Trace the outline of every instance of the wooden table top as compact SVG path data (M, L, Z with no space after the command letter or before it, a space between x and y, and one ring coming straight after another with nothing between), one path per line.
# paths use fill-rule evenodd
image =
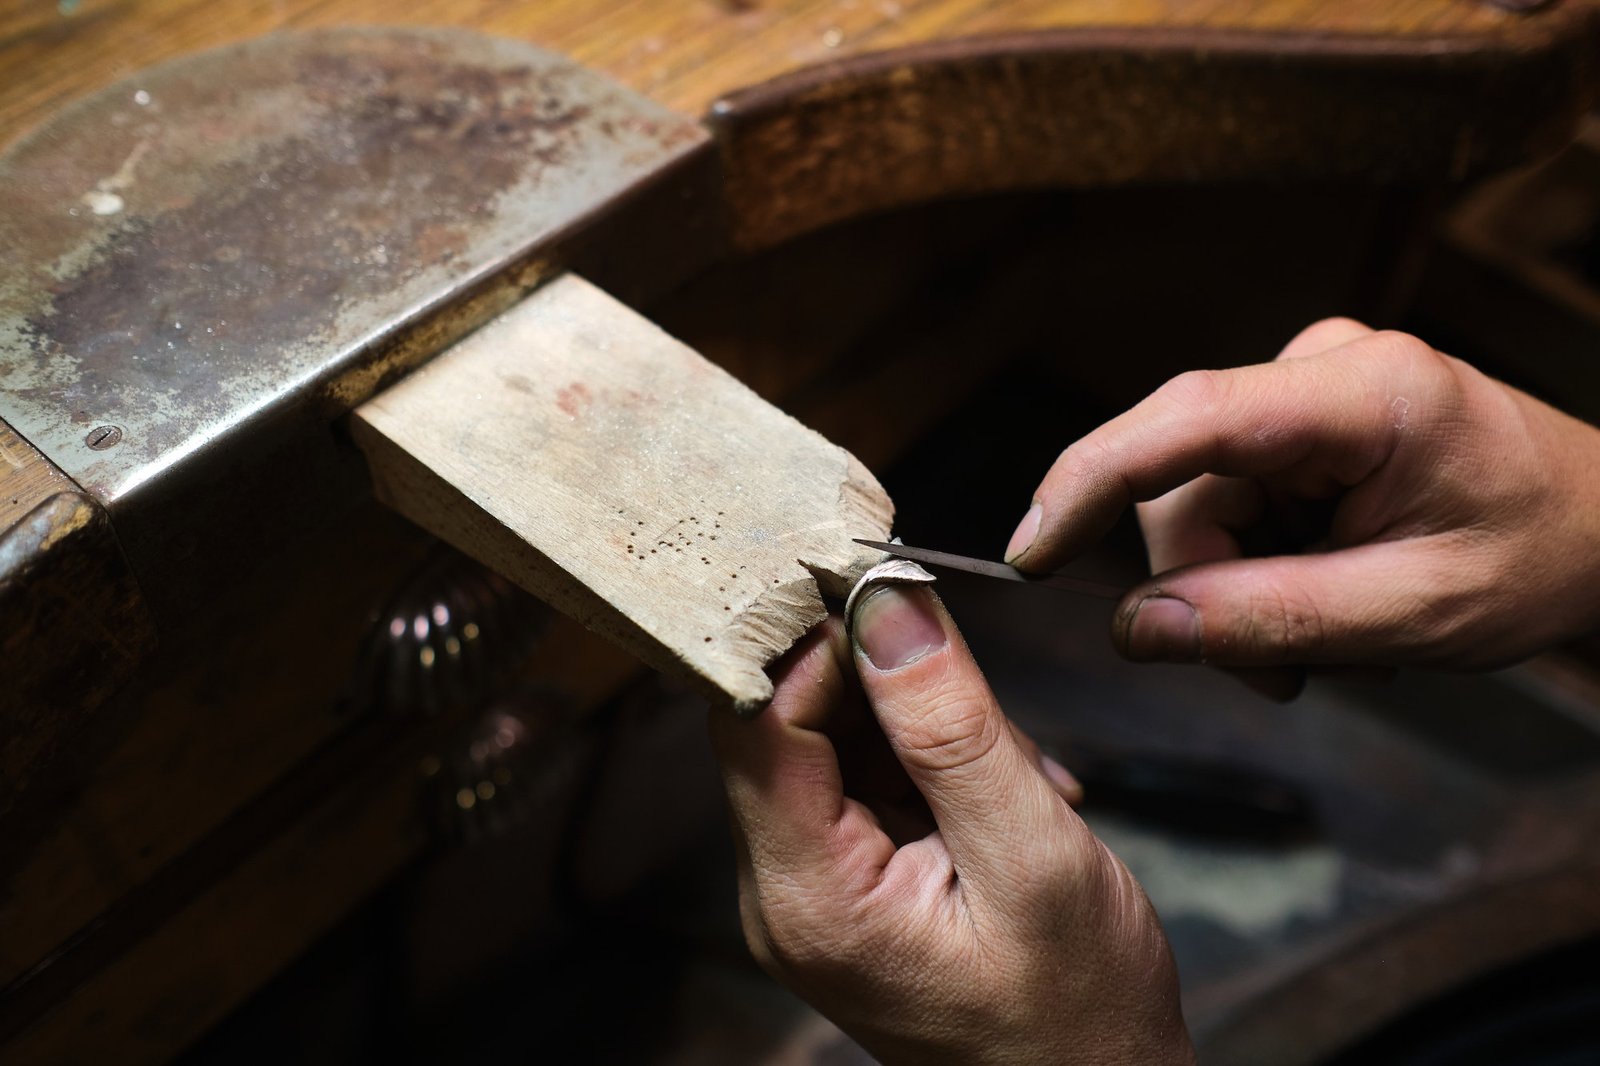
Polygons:
M0 143L11 139L58 106L150 65L179 55L278 30L349 24L421 24L459 26L534 42L606 73L675 109L698 115L720 96L801 68L843 57L915 44L1004 32L1121 26L1401 37L1504 37L1567 18L1592 0L1557 0L1531 13L1516 13L1487 0L837 0L544 0L534 3L492 3L481 0L421 0L400 6L391 0L279 0L270 4L221 0L58 0L6 0L0 4Z

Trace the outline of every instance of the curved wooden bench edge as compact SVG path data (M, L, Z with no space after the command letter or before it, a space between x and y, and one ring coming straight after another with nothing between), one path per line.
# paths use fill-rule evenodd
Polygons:
M1600 41L1600 19L1581 6L1502 35L1406 38L1216 31L1201 28L1045 30L977 37L861 54L810 68L725 96L705 119L720 141L735 246L748 251L857 215L942 198L1033 188L1266 180L1348 181L1426 185L1456 182L1554 151L1568 140L1595 93L1594 45Z

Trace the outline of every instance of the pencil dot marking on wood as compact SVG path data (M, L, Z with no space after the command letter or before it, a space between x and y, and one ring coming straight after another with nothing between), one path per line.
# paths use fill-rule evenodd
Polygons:
M439 513L437 483L474 492L470 543L496 553L509 529L528 543L509 563L519 583L560 596L581 593L583 604L598 596L614 608L601 631L650 661L694 678L704 688L723 691L742 707L753 707L771 692L760 667L800 638L824 603L786 556L788 544L813 563L819 582L845 582L863 554L835 533L839 529L886 532L888 501L861 465L775 412L763 423L764 409L743 387L727 396L707 395L700 411L663 428L649 421L638 425L612 385L600 388L587 335L595 308L562 293L582 283L573 276L544 287L530 300L540 311L533 319L509 317L496 325L514 331L460 353L473 374L449 380L461 387L416 394L414 413L389 394L358 416L370 430L363 447L394 452L397 476L415 474L415 499L404 510L453 530L459 516ZM594 395L586 410L575 392L569 396L578 418L574 432L592 431L623 455L650 453L689 460L681 471L650 468L642 484L708 511L719 547L723 510L711 511L707 499L687 499L694 479L719 483L716 492L741 496L739 552L755 559L753 580L766 571L786 595L741 594L741 619L715 624L701 642L726 645L710 658L683 653L695 620L702 621L707 587L728 593L744 570L738 563L718 587L691 580L670 562L654 578L604 580L604 549L615 535L596 528L605 493L637 497L638 477L601 478L615 462L588 446L573 449L567 467L548 471L544 462L517 472L546 499L560 498L587 480L599 491L559 508L539 507L531 490L512 501L493 472L462 471L458 450L439 440L450 427L421 418L441 395L472 395L478 372L524 373L527 350L539 351L547 397L536 417L559 425L568 419L546 390L550 373L567 372L589 383ZM613 351L606 371L621 381L683 359L688 373L703 365L688 351L633 316L618 325L617 332L640 357L629 364ZM626 531L656 529L657 542L624 536L625 553L639 559L648 550L656 554L710 535L695 513L659 527L666 512L644 503L652 518L627 519L629 504L610 509ZM500 390L506 407L495 418L527 419L513 390ZM749 439L761 449L736 449L722 466L720 451L727 441ZM627 316L598 293L584 297L604 312ZM703 446L720 460L704 469L692 463ZM662 601L683 600L682 610L662 609ZM783 470L770 471L773 456L783 456ZM700 557L708 572L717 564L704 551ZM695 392L705 394L707 381L696 377ZM783 490L766 492L769 475ZM698 597L700 615L689 609L691 597ZM648 617L650 627L624 623ZM479 500L486 487L496 499ZM741 481L753 482L748 497ZM733 614L728 596L723 613Z

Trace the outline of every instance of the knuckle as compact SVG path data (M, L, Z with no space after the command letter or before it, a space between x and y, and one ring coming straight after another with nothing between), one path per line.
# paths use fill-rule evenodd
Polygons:
M1332 316L1315 321L1299 332L1278 358L1283 359L1293 351L1310 352L1327 352L1346 343L1354 336L1370 331L1362 322L1343 316Z
M1368 340L1369 349L1376 357L1391 365L1405 375L1435 381L1453 376L1447 358L1427 343L1410 334L1394 330L1383 330L1373 334Z
M1227 405L1231 388L1228 372L1213 370L1190 370L1173 377L1158 390L1157 397L1164 403L1188 414L1219 409Z
M1014 921L1031 942L1068 941L1077 934L1078 923L1061 921L1064 912L1080 915L1120 916L1128 911L1119 898L1126 891L1141 891L1119 859L1096 837L1085 828L1074 834L1059 834L1053 845L1037 849L1043 853L1032 857L1010 905Z
M765 931L766 956L774 970L788 974L806 974L828 957L830 953L819 944L814 936L807 935L794 927L780 924L775 926L769 923Z
M907 947L904 907L891 916L872 906L868 897L849 905L818 906L791 901L794 906L765 908L761 913L759 945L752 943L753 954L767 972L803 994L805 989L836 991L871 979L889 957Z
M896 738L903 757L922 769L933 771L950 771L978 762L990 753L1001 740L1002 718L989 700L951 685L944 685L927 694L911 720L905 723Z
M801 975L813 972L848 953L852 923L826 920L812 900L801 898L764 903L760 916L760 940L763 948L757 955L769 961L771 969L791 975Z
M1371 336L1371 355L1379 364L1378 373L1388 392L1397 397L1390 406L1404 397L1408 411L1419 401L1423 402L1430 421L1441 424L1459 416L1468 396L1468 386L1458 363L1417 337L1390 329Z
M1448 565L1444 559L1413 579L1415 587L1406 599L1409 609L1403 613L1404 629L1411 639L1411 653L1423 662L1443 666L1500 666L1481 653L1485 644L1518 649L1537 647L1541 636L1512 605L1511 598L1499 575L1508 571L1510 564L1475 566ZM1475 535L1467 531L1448 538L1457 542L1456 549L1463 556L1473 551L1470 545L1461 545Z
M1294 591L1273 587L1257 592L1251 599L1247 616L1247 631L1243 639L1247 646L1267 648L1284 653L1290 659L1296 661L1313 658L1326 645L1327 633L1323 615L1314 598Z
M1311 324L1305 332L1309 334L1336 334L1342 336L1354 331L1367 329L1365 324L1353 318L1335 315L1323 318Z
M1037 860L1031 856L1026 861L1026 869L1021 872L1019 893L1027 909L1053 919L1058 912L1062 901L1075 899L1092 890L1100 873L1100 868L1109 852L1100 841L1085 829L1079 833L1057 832L1048 845L1041 848L1043 855Z
M1062 451L1052 468L1052 481L1058 486L1069 486L1098 482L1104 476L1103 472L1111 468L1114 457L1107 447L1099 438L1097 433L1074 442Z

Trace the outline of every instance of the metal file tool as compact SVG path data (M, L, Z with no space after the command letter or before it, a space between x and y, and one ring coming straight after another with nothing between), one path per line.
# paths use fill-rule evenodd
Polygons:
M990 561L896 543L856 539L856 543L928 566L964 572L1037 586L1078 593L1108 600L1120 600L1128 590L1114 585L1064 574L1034 575L1026 573L1006 563Z

